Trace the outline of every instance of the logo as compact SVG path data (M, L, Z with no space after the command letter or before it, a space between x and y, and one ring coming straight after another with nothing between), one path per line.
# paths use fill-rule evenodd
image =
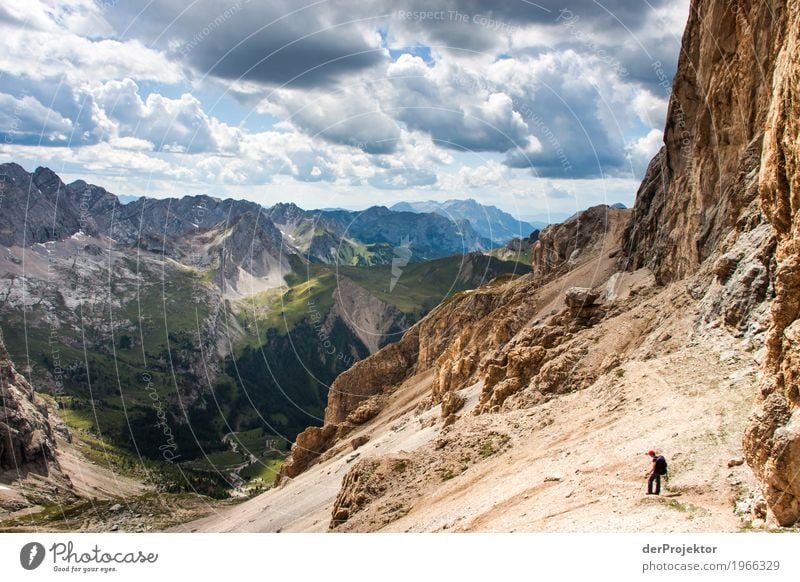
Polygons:
M411 243L408 236L404 236L401 240L401 244L393 249L394 258L392 259L391 266L391 276L389 288L389 292L392 292L403 272L403 268L408 265L412 256Z
M30 542L23 546L20 552L20 562L23 568L27 570L33 570L39 567L42 563L45 557L45 549L43 545L37 542Z

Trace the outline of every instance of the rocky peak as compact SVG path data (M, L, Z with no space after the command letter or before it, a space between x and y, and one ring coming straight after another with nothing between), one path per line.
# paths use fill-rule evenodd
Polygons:
M0 181L7 183L15 183L18 185L26 185L30 180L30 175L21 165L11 162L13 163L8 163L0 164Z
M270 218L277 224L294 224L307 217L308 213L295 204L296 203L278 203L271 207L267 212Z
M32 183L44 194L52 196L64 191L65 186L58 175L50 169L46 167L37 167L31 178Z
M33 244L63 239L77 232L81 227L79 210L70 197L63 183L56 174L46 168L38 168L32 175L16 164L2 164L0 168L0 187L2 191L2 212L0 212L0 244L7 246L29 246Z

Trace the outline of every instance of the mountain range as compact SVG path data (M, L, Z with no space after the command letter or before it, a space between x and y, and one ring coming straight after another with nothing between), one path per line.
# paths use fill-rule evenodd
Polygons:
M483 238L489 240L493 246L501 245L516 237L523 237L528 235L534 230L542 228L549 223L543 222L529 223L518 219L494 206L480 204L473 199L459 200L453 199L442 202L429 201L409 202L399 202L391 206L391 210L407 212L424 213L435 213L445 217L452 221L468 221Z

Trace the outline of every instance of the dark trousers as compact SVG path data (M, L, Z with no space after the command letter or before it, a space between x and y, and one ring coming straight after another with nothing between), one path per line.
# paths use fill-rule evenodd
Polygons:
M661 475L654 471L653 471L650 476L648 480L648 494L654 493L658 496L660 494L661 482ZM653 491L653 483L655 483L655 491Z

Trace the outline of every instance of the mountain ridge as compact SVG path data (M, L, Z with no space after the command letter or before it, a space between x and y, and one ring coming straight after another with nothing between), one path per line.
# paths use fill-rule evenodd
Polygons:
M434 212L455 220L468 220L484 238L490 240L493 245L502 244L512 238L526 236L536 229L544 227L545 223L531 223L515 218L510 214L492 205L482 205L472 198L467 199L450 199L443 202L428 201L408 202L398 202L391 206L391 210L398 210L414 212Z

